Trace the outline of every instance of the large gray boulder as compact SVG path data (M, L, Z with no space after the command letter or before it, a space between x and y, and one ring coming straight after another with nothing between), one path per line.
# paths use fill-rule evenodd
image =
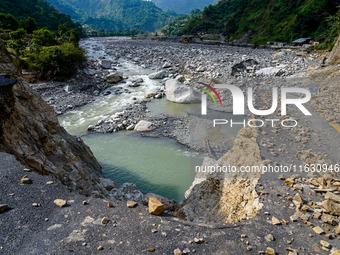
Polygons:
M102 68L105 69L110 69L112 64L112 62L108 60L101 60L99 63Z
M171 80L166 81L166 92L167 100L168 100L172 102L188 104L193 103L200 103L201 101L201 93L198 91L192 88L187 86L175 79L171 79Z
M154 127L152 122L147 121L143 120L142 120L138 122L134 129L135 131L142 132L146 132L151 131L156 128Z
M166 72L167 71L164 70L160 71L150 74L149 77L151 79L161 79L165 78L166 74Z
M112 83L112 84L120 82L122 80L122 76L118 73L116 72L115 72L108 74L106 77L106 79L108 83Z

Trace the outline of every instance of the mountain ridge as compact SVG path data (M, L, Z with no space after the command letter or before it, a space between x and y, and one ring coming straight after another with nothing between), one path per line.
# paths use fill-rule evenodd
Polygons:
M58 10L71 16L75 20L82 24L93 25L98 29L115 30L122 29L138 29L152 32L165 26L174 14L174 13L165 12L158 7L153 2L138 0L101 0L97 1L89 0L46 0L50 3Z
M4 13L12 15L18 19L25 19L31 16L36 22L39 27L46 27L51 30L55 31L58 30L59 25L66 23L68 28L80 28L80 25L72 21L71 17L56 10L52 5L47 2L43 0L0 0L0 13Z

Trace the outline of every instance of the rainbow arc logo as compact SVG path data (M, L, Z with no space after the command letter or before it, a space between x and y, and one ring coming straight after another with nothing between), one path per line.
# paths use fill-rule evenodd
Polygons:
M201 90L207 93L213 100L216 106L217 104L217 103L212 93L208 90L209 89L216 95L221 105L222 106L223 106L222 103L221 99L219 95L215 89L211 86L207 84L200 82L198 83L206 87L207 89L204 88L198 88Z

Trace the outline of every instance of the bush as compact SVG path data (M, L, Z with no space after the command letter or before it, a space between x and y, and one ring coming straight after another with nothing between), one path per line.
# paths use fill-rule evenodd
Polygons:
M30 17L29 17L25 20L21 20L20 23L20 27L24 28L28 34L32 34L33 32L34 31L38 29L37 25L34 19Z
M24 37L25 37L27 33L26 32L23 28L21 28L16 31L10 32L10 34L9 35L12 40L15 40L24 39Z
M19 23L18 21L13 15L9 14L0 13L0 28L1 28L5 30L17 30L19 27Z
M34 30L32 38L34 43L41 46L48 46L55 45L56 42L55 42L53 33L47 29L46 28L42 28L44 29Z
M50 79L54 78L59 79L64 79L72 76L76 71L78 66L82 64L85 59L85 52L82 48L77 48L74 44L70 43L63 43L61 46L42 47L40 51L33 53L29 56L35 67L40 73L40 77L46 79Z

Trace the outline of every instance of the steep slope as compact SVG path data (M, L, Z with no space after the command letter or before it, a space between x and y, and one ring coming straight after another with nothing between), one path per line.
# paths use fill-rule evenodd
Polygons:
M0 0L0 13L12 14L14 16L18 19L25 19L28 17L34 18L37 23L38 27L46 27L52 30L57 30L59 25L66 23L69 29L79 27L79 25L73 22L70 16L61 13L57 10L49 3L43 0Z
M0 86L0 152L4 152L12 154L23 163L41 174L49 174L54 176L63 183L68 185L73 189L80 190L84 195L99 194L107 194L101 183L101 168L99 164L88 147L79 139L70 135L60 126L52 108L29 88L27 84L21 77L17 70L14 66L11 58L5 47L0 44L0 74L6 74L17 81L15 85Z
M198 0L194 1L190 0L152 0L152 2L156 4L156 5L164 10L172 10L180 14L189 14L192 10L196 9L200 9L201 10L205 7L218 2L217 0Z
M323 34L327 30L328 26L326 18L337 13L337 7L340 3L339 0L276 0L221 0L218 4L205 8L200 18L190 21L183 31L186 35L199 32L222 33L227 36L227 39L241 38L244 34L248 34L248 39L251 38L250 42L259 43L265 43L268 41L281 41L288 42L299 37L317 37Z
M119 29L131 29L133 28L148 31L154 31L162 27L166 24L171 16L167 13L164 12L153 3L140 0L100 0L96 1L92 0L47 0L52 4L60 11L70 15L74 19L84 24L93 25L100 29L118 30Z

